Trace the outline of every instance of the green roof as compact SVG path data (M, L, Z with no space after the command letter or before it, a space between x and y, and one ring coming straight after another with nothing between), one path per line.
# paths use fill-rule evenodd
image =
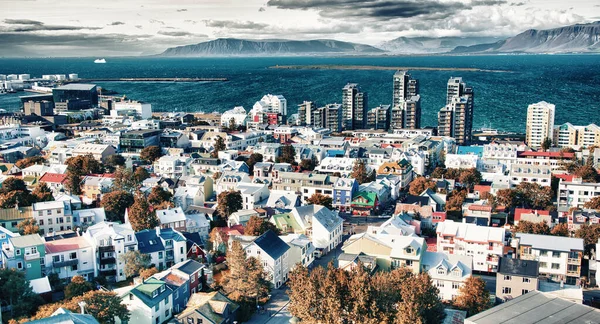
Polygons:
M167 286L165 282L152 277L148 279L143 283L132 289L130 293L134 294L137 297L149 307L153 307L172 293L171 289ZM160 289L161 286L165 286L165 290L161 293L160 290L156 297L152 298L152 294L154 290Z
M352 205L363 206L369 206L374 207L376 202L377 196L375 193L362 191L360 192L359 192L353 197L352 201ZM368 201L364 203L362 202L356 202L355 200L360 197L363 197Z
M280 230L284 230L284 226L289 228L290 227L295 230L299 230L298 231L302 230L301 226L297 223L295 217L294 217L289 213L285 213L281 214L276 214L272 216L274 221L276 225Z
M8 238L15 247L20 248L29 247L39 245L44 245L45 243L39 234L33 234L31 235L27 235Z

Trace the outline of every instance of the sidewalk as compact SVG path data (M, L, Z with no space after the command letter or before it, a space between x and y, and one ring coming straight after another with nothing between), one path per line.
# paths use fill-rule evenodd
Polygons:
M289 298L287 294L287 287L283 286L282 288L278 289L274 289L271 293L271 299L264 305L265 311L260 313L255 313L250 320L245 323L254 324L263 324L268 322L270 324L279 324L288 323L291 317L287 311L287 309L285 309L289 302Z

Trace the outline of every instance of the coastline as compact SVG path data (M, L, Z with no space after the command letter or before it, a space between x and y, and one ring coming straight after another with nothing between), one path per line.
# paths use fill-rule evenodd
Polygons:
M299 70L303 69L322 70L394 70L410 70L433 71L450 71L473 72L507 73L511 73L513 71L503 70L494 70L475 68L445 67L421 67L381 66L359 65L277 65L273 66L269 66L268 69L278 69Z

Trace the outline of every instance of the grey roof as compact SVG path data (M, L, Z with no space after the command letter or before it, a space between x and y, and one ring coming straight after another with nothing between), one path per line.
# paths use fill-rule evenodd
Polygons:
M253 242L272 258L275 260L277 259L282 255L289 249L289 245L288 245L282 240L281 240L273 231L269 230L263 234L253 241Z
M539 274L539 266L538 261L530 260L524 260L505 257L501 257L499 261L498 273L502 274L519 276L537 278Z
M591 307L576 303L537 291L533 291L466 319L464 324L481 324L512 323L527 324L531 323L558 324L583 324L600 323L600 311Z
M165 250L162 242L156 234L155 229L151 230L146 229L139 232L135 233L138 243L140 253L151 253L159 251L163 251Z
M39 234L33 234L29 235L13 237L9 238L14 247L21 248L34 246L39 245L44 245L44 241L43 240Z
M66 324L97 324L99 323L92 315L88 314L84 314L74 313L60 307L54 314L49 317L28 322L28 323L41 324L53 324L57 323Z
M177 269L189 275L190 275L198 271L204 267L202 264L194 260L187 260L173 266L174 269Z
M584 240L579 238L562 237L558 236L542 235L535 234L517 233L516 237L520 239L519 242L520 245L524 245L531 246L535 249L539 249L555 251L561 251L568 252L572 250L583 251L584 249Z
M97 86L94 84L87 84L71 83L73 84L69 84L55 88L55 89L60 90L87 90L89 91L93 89L93 88Z

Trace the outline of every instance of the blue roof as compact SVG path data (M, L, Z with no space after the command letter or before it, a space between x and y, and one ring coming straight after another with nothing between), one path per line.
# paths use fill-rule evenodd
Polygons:
M483 150L484 150L483 146L459 146L457 152L457 154L465 155L470 154L477 155L480 157L484 156L483 155Z
M148 229L135 233L138 243L138 248L141 253L151 253L159 251L163 251L165 250L161 240L156 234L156 230L146 230Z
M328 157L343 157L345 155L345 151L343 150L339 150L333 149L331 150L327 150L326 155Z
M165 228L160 230L160 235L164 240L168 240L171 239L171 240L180 242L181 241L186 241L186 238L181 234L175 231L171 228Z

